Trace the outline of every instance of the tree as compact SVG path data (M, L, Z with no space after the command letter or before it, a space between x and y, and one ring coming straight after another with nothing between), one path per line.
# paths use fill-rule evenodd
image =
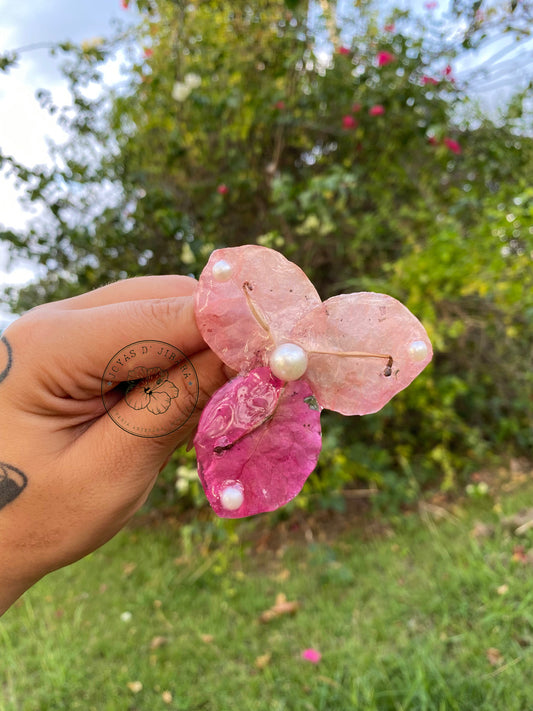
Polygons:
M18 252L36 259L48 269L45 278L14 296L17 309L78 293L113 280L144 273L200 272L212 248L255 242L280 249L307 272L324 298L340 291L381 290L399 298L424 320L437 349L432 370L376 416L338 422L333 418L317 487L359 478L407 482L401 496L416 494L421 484L442 475L448 487L492 452L521 454L532 450L531 416L533 320L531 194L533 142L511 111L499 124L464 110L468 100L454 78L453 62L457 49L443 35L415 33L409 15L395 10L385 22L366 6L352 11L352 24L339 26L330 3L321 3L322 13L307 3L188 2L139 2L140 23L136 34L78 48L62 47L70 58L66 65L75 110L61 117L73 135L70 144L58 151L56 168L30 171L4 155L4 160L27 186L29 199L45 205L46 217L25 234L2 233ZM84 87L98 78L99 66L120 46L131 62L125 84L91 102ZM49 110L56 110L45 93L42 98Z

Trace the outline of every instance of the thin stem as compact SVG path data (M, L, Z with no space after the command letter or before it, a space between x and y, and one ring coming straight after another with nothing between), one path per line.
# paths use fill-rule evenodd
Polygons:
M388 360L383 374L389 378L392 374L392 368L394 361L392 356L387 354L381 354L353 351L349 352L331 351L320 351L314 350L307 353L311 354L328 355L345 357L368 358L380 358Z
M257 308L254 304L249 294L249 293L253 288L250 283L247 281L243 283L243 290L250 310L252 315L260 326L268 333L270 333L270 330L264 318Z
M381 358L393 361L392 356L385 354L380 354L363 352L355 351L350 352L332 351L312 350L307 352L310 354L331 355L346 357L364 357Z

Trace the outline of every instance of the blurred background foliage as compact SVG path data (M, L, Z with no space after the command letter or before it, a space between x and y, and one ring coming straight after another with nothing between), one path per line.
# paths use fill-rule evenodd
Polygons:
M484 49L498 34L512 34L518 42L529 34L531 6L453 2L448 23L427 13L426 24L405 10L384 10L370 2L347 3L265 0L256 3L165 0L123 1L123 8L139 17L135 28L108 38L54 47L71 88L72 106L59 108L45 90L39 96L44 109L55 114L71 138L53 150L54 167L26 167L4 154L0 162L25 188L28 202L39 207L39 217L24 233L2 232L14 255L28 257L41 264L40 280L7 296L17 313L46 301L64 298L118 279L145 274L189 273L198 276L213 248L257 243L278 249L304 269L324 298L340 292L379 290L399 298L423 321L435 346L435 359L421 377L377 414L360 418L323 417L324 447L319 465L297 505L341 505L340 489L362 485L379 489L383 500L397 504L415 500L426 487L454 490L479 468L510 457L530 456L533 449L533 162L531 84L517 90L497 116L489 118L477 106L470 89L482 78L473 71L470 85L456 80L454 64L468 52ZM195 473L194 453L177 452L152 496L152 505L202 506L204 501ZM103 83L102 69L113 56L123 63L122 81L110 88ZM16 52L3 56L0 68L8 72L17 61Z

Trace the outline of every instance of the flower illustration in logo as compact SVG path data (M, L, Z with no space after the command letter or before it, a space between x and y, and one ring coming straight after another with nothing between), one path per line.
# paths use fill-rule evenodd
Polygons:
M134 410L146 409L153 414L163 414L169 409L172 400L178 396L178 389L168 378L168 372L157 367L149 368L139 366L128 372L129 385L125 397L126 403Z

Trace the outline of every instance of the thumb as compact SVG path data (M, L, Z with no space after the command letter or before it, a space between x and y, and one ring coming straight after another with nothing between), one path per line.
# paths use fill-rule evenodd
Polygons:
M184 387L182 396L181 389L191 373L184 374L181 364L167 371L160 393L174 395L168 382L178 390L178 394L171 398L171 406L165 410L166 399L155 400L152 408L145 407L134 409L131 404L144 397L144 383L140 383L129 392L133 394L129 403L126 395L92 424L75 442L76 458L89 462L115 489L121 480L128 488L152 484L167 459L176 448L187 442L196 430L201 413L212 394L228 380L226 366L208 349L191 356L188 362L196 374L198 389L191 399L191 388Z
M59 382L75 399L86 399L100 394L102 379L108 365L114 369L109 373L107 389L114 387L117 383L129 380L129 372L137 363L147 367L173 367L173 360L162 361L160 350L164 344L170 344L173 350L166 355L176 358L178 351L187 356L206 347L196 324L193 297L188 295L169 298L119 302L83 309L57 308L32 310L9 327L10 342L17 353L13 366L13 376L18 366L21 373L43 372L46 367L49 382ZM31 330L32 341L40 356L38 364L31 349L24 348L28 330ZM128 351L133 347L133 354Z

